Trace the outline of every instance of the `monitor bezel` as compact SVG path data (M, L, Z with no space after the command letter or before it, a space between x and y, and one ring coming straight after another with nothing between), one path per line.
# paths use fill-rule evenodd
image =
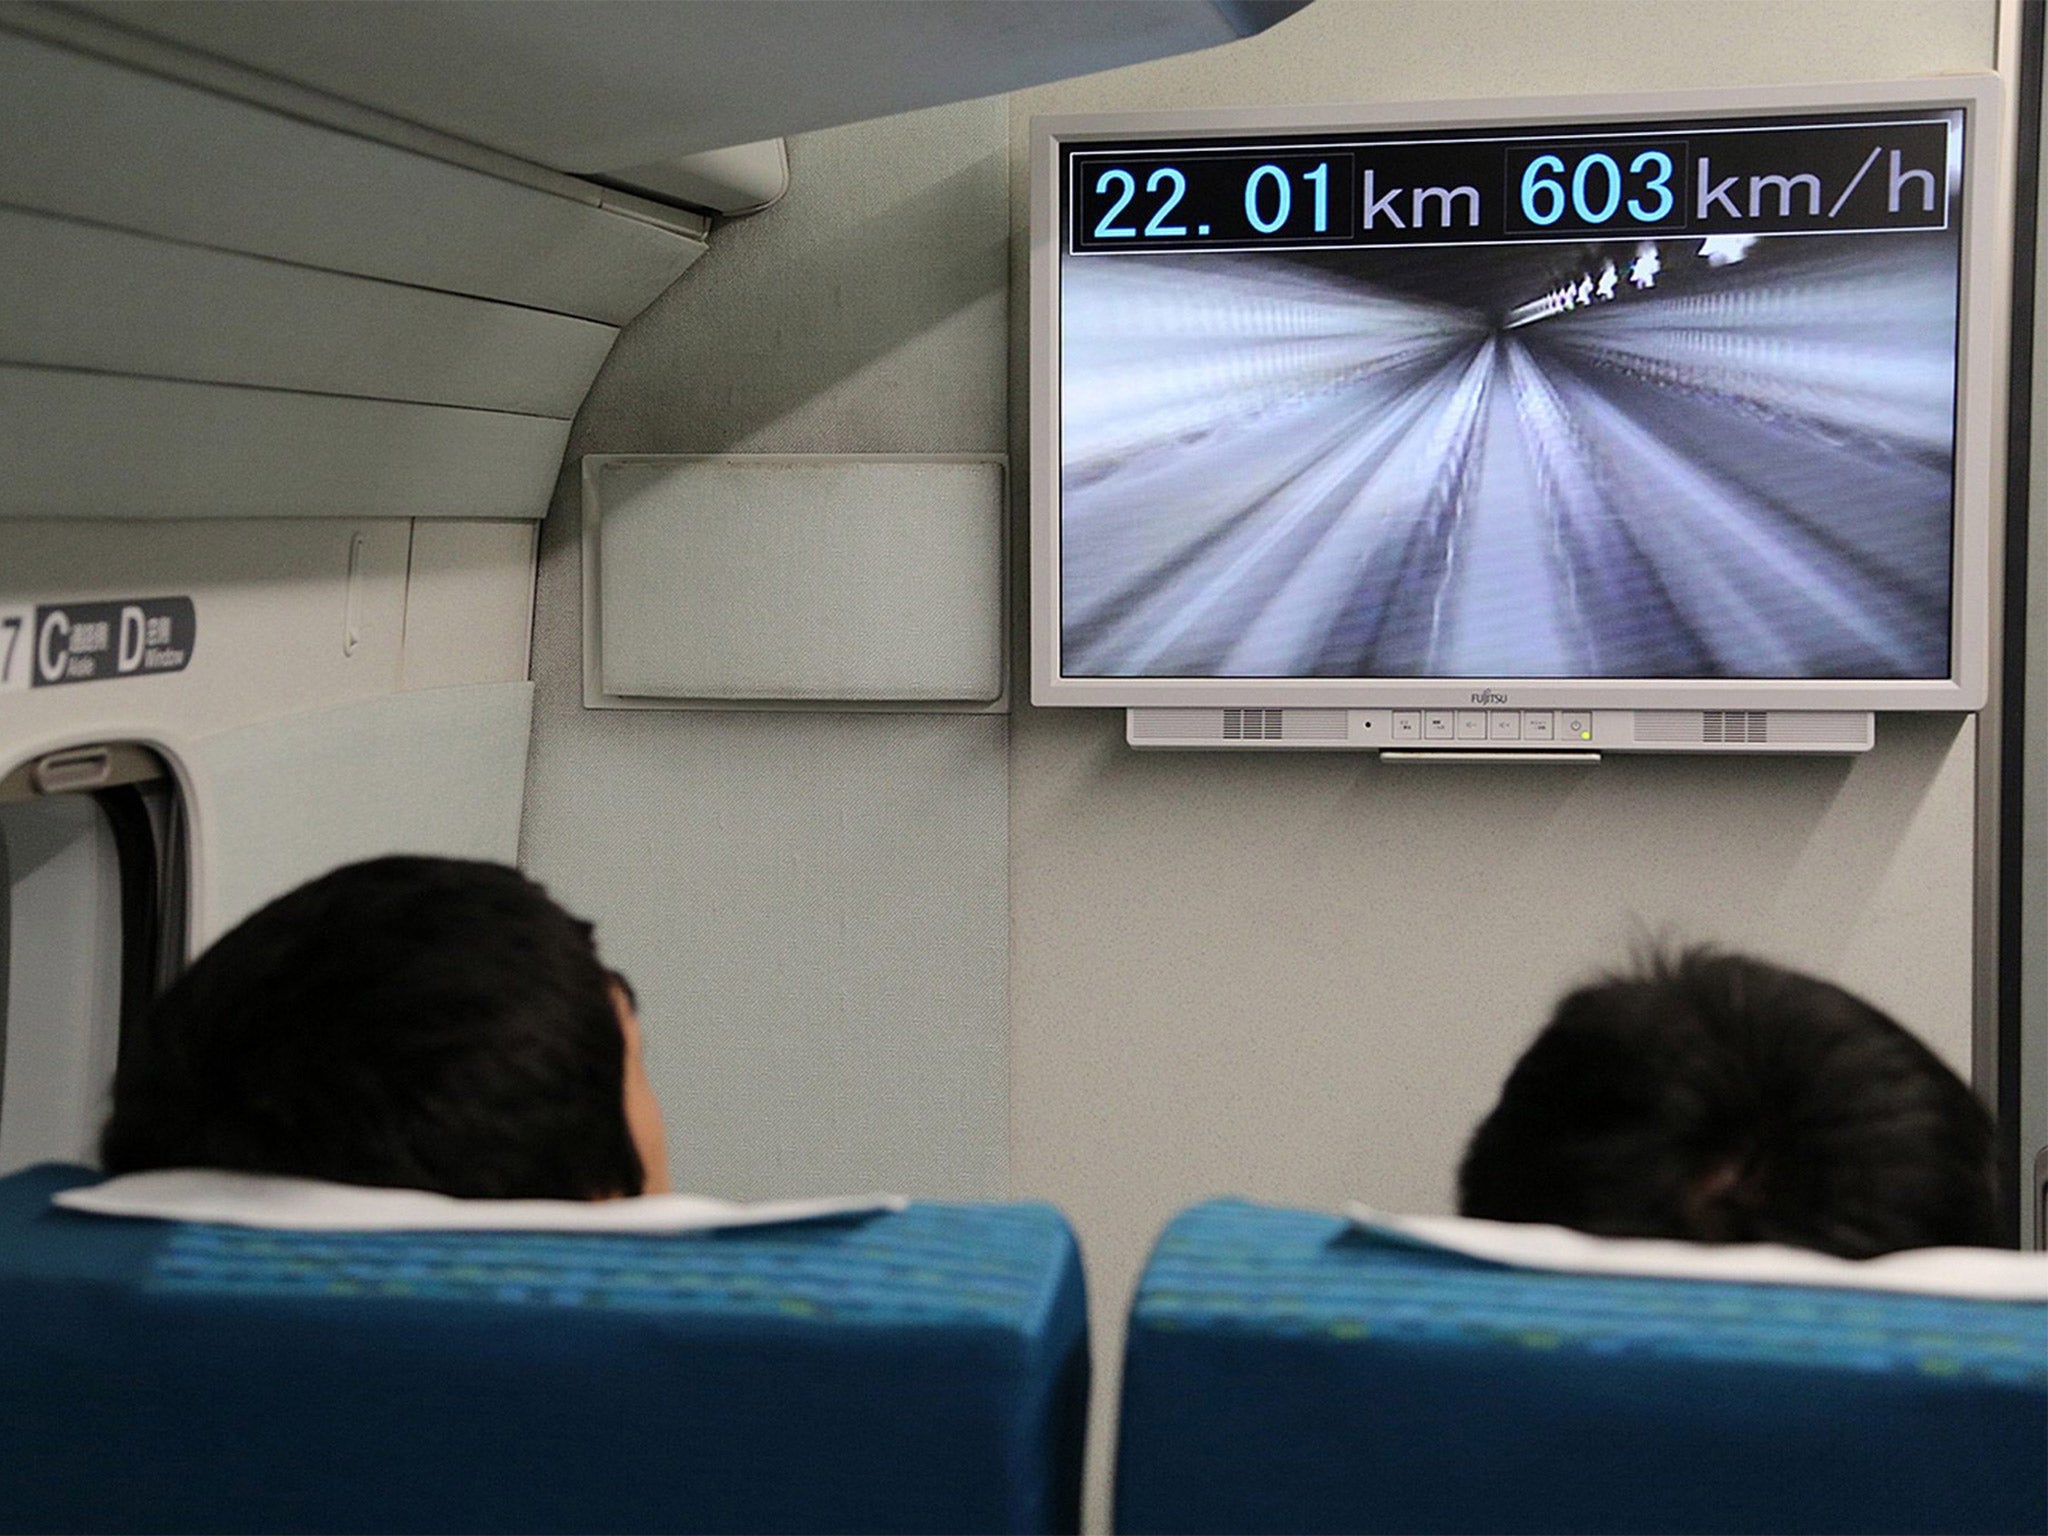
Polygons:
M1098 707L1429 707L1480 695L1523 708L1768 709L1970 712L1985 707L1994 621L1991 571L1998 544L2004 475L2004 383L2009 315L2010 235L2000 79L1994 74L1971 74L1876 82L1463 101L1244 109L1206 109L1035 117L1030 131L1029 417L1031 698L1036 705ZM1965 115L1959 303L1950 673L1943 679L1425 678L1190 678L1066 677L1060 673L1059 256L1063 241L1058 200L1061 146L1109 140L1182 140L1248 133L1400 132L1413 129L1549 127L1564 132L1607 123L1860 110L1962 109Z

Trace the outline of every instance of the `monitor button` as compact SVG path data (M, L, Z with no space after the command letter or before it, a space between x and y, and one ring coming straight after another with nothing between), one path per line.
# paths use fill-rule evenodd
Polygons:
M1452 740L1455 734L1452 711L1444 710L1423 711L1423 724L1424 738L1430 740Z

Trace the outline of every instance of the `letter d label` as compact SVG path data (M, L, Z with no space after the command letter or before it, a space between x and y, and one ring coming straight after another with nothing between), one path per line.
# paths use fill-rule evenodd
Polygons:
M119 639L116 663L118 672L124 674L134 672L140 667L144 657L145 615L140 606L124 605L119 614Z

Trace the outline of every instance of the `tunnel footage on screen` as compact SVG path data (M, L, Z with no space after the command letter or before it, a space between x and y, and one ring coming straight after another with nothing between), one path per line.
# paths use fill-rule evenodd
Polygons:
M1068 142L1061 145L1058 264L1059 674L1077 678L1390 678L1941 679L1950 676L1964 112L1916 108L1541 128L1258 134Z

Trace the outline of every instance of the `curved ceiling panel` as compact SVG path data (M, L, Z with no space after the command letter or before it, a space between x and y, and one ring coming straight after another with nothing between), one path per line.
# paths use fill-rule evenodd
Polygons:
M90 0L82 7L129 28L187 45L557 170L592 175L946 102L969 99L1215 45L1261 30L1304 6L1309 0L769 0L646 0L593 4L578 0L386 0L298 0L291 4L248 4L233 0Z

